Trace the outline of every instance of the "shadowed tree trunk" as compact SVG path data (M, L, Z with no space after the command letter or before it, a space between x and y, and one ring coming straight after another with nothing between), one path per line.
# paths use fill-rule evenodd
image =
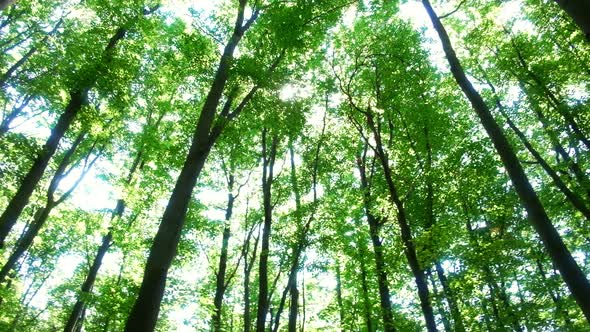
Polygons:
M341 271L340 262L337 258L336 263L336 292L338 307L340 323L340 328L341 332L345 332L345 318L343 302L342 288ZM371 332L370 329L369 332Z
M112 245L113 233L109 227L109 231L103 236L101 244L98 249L92 264L82 285L80 290L80 294L76 302L73 307L65 326L64 332L73 332L82 328L84 321L86 305L85 296L91 294L95 282L104 257ZM143 153L141 149L137 154L132 164L125 182L128 185L133 181L134 175L137 171L142 169L144 165L142 161ZM126 205L124 199L119 199L115 208L112 213L110 223L112 228L115 220L120 220L125 212Z
M428 0L422 0L424 6L441 40L445 54L450 65L451 71L457 82L471 103L482 124L492 141L526 210L529 220L539 235L552 260L558 268L564 280L587 319L590 323L590 284L582 271L563 242L559 234L548 217L542 204L530 183L517 157L502 130L496 122L482 97L475 89L467 77L453 48L447 33Z
M499 111L502 115L513 132L514 132L536 161L553 181L554 185L562 192L568 201L590 221L590 208L588 208L580 196L571 190L568 187L557 173L541 155L533 146L524 133L519 129L506 112L506 111L496 94L496 104ZM494 94L496 93L493 85L488 80L488 84Z
M418 291L422 311L428 332L432 332L437 331L435 319L424 269L420 267L414 242L403 201L401 199L396 185L393 180L393 173L389 164L389 159L387 154L384 149L379 126L375 121L372 111L369 109L363 112L366 118L368 127L372 133L375 142L374 151L381 164L383 171L389 194L389 198L392 204L397 210L397 221L400 231L406 257L415 280Z
M368 250L364 244L361 248L361 257L359 257L361 272L361 285L363 301L363 313L366 326L368 332L372 332L375 331L375 327L373 325L373 319L371 309L372 305L369 294L369 287L367 277L367 269L366 264L364 258L368 256Z
M211 86L198 119L188 154L176 183L150 250L138 296L126 322L125 332L145 332L154 330L157 320L166 282L167 274L177 249L193 189L200 174L206 159L218 135L211 131L225 86L228 79L234 52L244 34L257 18L258 10L254 11L251 18L244 23L244 14L247 0L240 0L234 28L229 41L225 47L218 66Z
M0 10L2 10L6 9L6 8L14 3L15 3L16 0L0 0Z
M244 258L243 274L244 272L244 293L243 297L244 303L244 311L243 315L244 325L244 332L250 332L251 328L251 315L250 308L251 304L250 295L250 277L254 264L257 252L260 236L260 228L255 223L245 237L242 249L242 255ZM258 229L258 234L255 238L254 247L250 255L250 243L253 233L256 228ZM248 204L247 203L245 222L246 226L248 223Z
M371 202L370 183L366 171L366 148L363 156L357 156L357 165L360 173L361 181L361 188L363 195L364 212L369 226L369 231L373 247L380 300L384 329L387 332L392 332L396 331L393 320L392 306L390 296L389 284L385 267L385 261L383 251L382 241L379 234L384 221L377 219L371 211Z
M214 312L211 320L213 329L216 332L221 331L221 319L223 298L226 290L226 275L228 259L228 254L229 240L231 236L231 226L230 222L232 217L235 198L233 194L234 184L234 179L233 168L230 161L229 173L227 179L228 198L225 216L224 227L222 237L221 253L219 260L218 269L216 275L216 288L214 298Z
M93 88L101 71L86 73L87 69L82 69L79 77L86 77L86 79L77 82L77 86L69 91L70 99L62 114L59 116L58 120L44 146L26 175L22 180L17 191L0 217L0 248L4 248L4 243L7 236L17 221L44 173L49 162L55 153L61 140L86 102L89 90ZM111 60L113 53L119 41L125 37L127 29L120 27L110 39L103 53L101 66L105 66Z
M263 201L264 218L262 236L261 251L259 261L259 278L258 301L256 328L256 332L264 332L265 328L266 318L269 311L268 267L269 249L273 207L272 200L272 186L274 179L274 167L278 143L277 138L274 134L271 140L270 147L268 146L267 137L267 129L265 128L262 135L262 147L263 169L262 181Z
M86 157L71 165L72 158L86 134L84 132L79 135L65 154L60 163L51 181L47 192L45 206L36 212L32 222L21 237L17 242L14 250L0 271L0 282L4 281L8 274L31 245L41 229L45 224L52 210L67 199L83 179L101 154L96 155L91 161L90 158L93 152L96 142L87 153ZM57 199L54 197L61 180L75 168L81 160L85 160L82 172L72 186Z
M426 272L431 284L432 290L432 297L438 308L438 312L441 317L441 319L445 331L448 332L452 331L452 330L448 315L445 309L444 304L440 295L438 295L439 293L437 285L431 271L430 270L426 271Z
M554 0L573 20L580 29L588 42L590 42L590 3L586 0Z

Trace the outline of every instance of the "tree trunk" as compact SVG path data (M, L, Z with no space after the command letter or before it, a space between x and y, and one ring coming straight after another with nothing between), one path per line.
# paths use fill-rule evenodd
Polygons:
M433 156L428 127L427 123L423 128L427 155L425 168L426 172L427 198L427 214L426 225L427 229L431 229L436 224L436 219L434 209L434 188L432 176L432 172ZM443 292L453 319L454 327L456 332L464 332L465 329L458 304L454 292L450 286L439 259L436 258L434 264L438 279L443 287ZM444 310L443 312L443 319L444 317Z
M563 9L565 13L572 18L575 23L580 29L588 42L590 42L590 3L586 0L555 0L556 3Z
M503 106L498 99L497 102L497 107L509 126L521 141L536 161L553 181L554 185L563 193L566 198L577 210L583 214L588 221L590 221L590 208L588 208L580 196L568 188L568 187L557 173L533 146L529 141L525 134L520 130L505 111Z
M362 250L361 257L359 257L361 272L361 283L363 302L363 311L365 323L367 327L367 331L371 332L375 331L375 327L373 325L373 321L371 309L372 305L369 294L369 287L367 277L367 270L364 258L367 257L363 254L368 250L363 244Z
M590 284L582 271L563 242L560 235L554 227L546 213L544 208L536 193L532 187L517 157L503 132L496 122L480 94L475 89L467 77L452 47L449 37L428 0L422 0L424 5L441 40L454 77L471 103L493 143L527 212L529 220L539 235L544 245L560 272L569 289L589 322L590 322Z
M61 140L67 131L84 104L86 103L88 92L95 84L97 79L98 73L88 73L91 78L85 81L79 82L79 86L70 90L70 100L64 111L59 118L44 146L42 150L37 157L30 169L21 182L20 186L3 213L0 217L0 248L4 248L6 238L17 221L44 173L49 162L55 153ZM120 28L111 38L107 46L103 52L103 61L109 61L111 54L119 41L124 38L127 30Z
M8 275L22 256L32 244L35 238L47 220L51 211L55 205L52 201L44 207L37 211L34 220L28 228L22 238L18 241L14 250L0 271L0 284L8 277Z
M590 198L590 181L584 171L583 172L578 163L572 158L560 142L557 134L551 127L547 119L540 108L539 103L533 98L535 97L529 95L529 91L521 84L524 92L527 93L530 104L532 108L554 148L556 154L561 157L588 197Z
M154 330L157 320L166 282L167 274L177 249L193 189L213 144L215 143L215 139L211 139L210 134L215 115L228 78L234 52L244 33L255 18L255 14L244 27L244 13L247 0L240 0L238 13L233 33L223 52L212 84L201 111L186 160L180 173L151 247L137 299L128 317L125 328L125 332L145 332Z
M391 305L389 285L385 265L382 242L379 235L383 222L374 216L370 209L370 203L371 197L369 184L366 172L365 156L356 158L361 178L361 188L363 195L364 210L369 226L369 231L373 247L375 262L378 285L384 329L387 332L392 332L396 331L393 320L392 303Z
M218 270L216 274L216 287L214 299L214 312L211 320L212 322L213 331L217 332L221 332L221 325L222 303L226 287L226 275L228 255L228 249L231 232L230 222L233 211L233 207L235 198L233 194L234 175L230 173L228 184L228 200L226 210L224 228L222 238L221 252L218 266Z
M85 137L85 132L81 132L64 155L58 166L47 191L45 206L36 212L33 220L22 236L17 242L14 250L0 271L0 283L3 282L18 261L31 245L41 229L45 224L53 208L54 208L66 199L75 188L84 175L84 171L79 179L60 199L56 200L54 196L60 181L66 173L68 173L67 169L71 162L72 157ZM92 149L88 152L88 156L92 153Z
M437 331L436 324L425 273L419 263L405 208L401 199L394 181L387 154L384 150L380 132L370 109L365 112L367 123L372 133L375 140L375 152L381 164L389 193L390 203L397 208L397 220L400 231L406 257L415 280L418 292L421 307L425 321L427 330L431 332Z
M250 332L251 328L250 296L250 277L252 269L253 268L259 242L260 236L260 228L258 228L258 235L255 240L254 247L252 251L252 255L250 257L249 250L249 245L250 241L254 228L252 228L245 240L243 248L244 266L244 312L243 316L244 324L244 332ZM247 217L246 222L247 224Z
M0 10L4 10L5 9L9 6L13 4L16 0L0 0Z
M274 174L273 169L277 151L277 137L273 135L270 150L267 149L267 130L263 128L262 143L263 169L262 185L263 191L264 223L262 237L261 251L259 261L259 279L258 302L256 326L256 332L265 332L265 327L266 319L269 309L268 272L268 264L270 237L272 220L272 212L273 208L272 201L272 185L274 178Z
M438 312L441 317L441 320L443 324L444 330L447 332L451 332L452 330L450 322L442 300L442 297L438 295L439 293L437 285L431 271L429 270L426 272L431 284L432 288L433 300L435 301L438 308Z
M85 314L85 308L86 304L85 300L85 296L90 295L103 259L112 244L112 232L110 231L103 237L101 246L100 246L80 291L78 298L72 310L64 328L64 332L75 332L81 329Z
M336 264L336 292L338 307L340 322L340 328L341 332L345 332L345 319L343 301L342 289L341 270L340 263L337 259ZM373 332L370 329L369 332Z

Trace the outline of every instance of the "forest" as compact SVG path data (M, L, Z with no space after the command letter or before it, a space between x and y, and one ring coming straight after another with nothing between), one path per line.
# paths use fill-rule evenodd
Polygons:
M590 1L580 0L19 0L0 3L0 331L131 332L168 331L302 332L307 331L445 331L590 331Z

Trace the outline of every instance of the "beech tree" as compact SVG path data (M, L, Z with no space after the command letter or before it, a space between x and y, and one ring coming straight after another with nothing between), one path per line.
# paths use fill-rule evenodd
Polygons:
M590 322L590 233L590 121L588 15L585 1L434 1L319 0L119 1L18 1L0 2L0 294L0 330L13 331L322 331L584 331Z

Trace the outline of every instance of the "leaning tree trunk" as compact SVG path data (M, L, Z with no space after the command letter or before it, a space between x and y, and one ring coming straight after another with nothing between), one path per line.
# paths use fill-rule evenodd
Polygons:
M85 296L91 293L104 257L112 245L113 233L109 227L109 231L103 236L101 244L98 249L91 266L82 285L78 298L72 309L63 332L73 332L82 328L85 316L86 306ZM143 164L142 159L144 151L140 148L132 164L125 182L128 186L132 182L135 173L143 168ZM119 199L112 213L110 222L112 228L114 220L120 220L125 212L126 205L124 199Z
M401 199L396 185L393 180L393 175L389 163L389 159L387 154L384 149L380 131L375 121L373 114L370 109L365 112L368 125L373 135L375 142L375 153L381 164L383 170L391 204L397 208L397 221L400 231L406 257L416 283L420 304L425 321L427 330L431 332L437 331L436 323L430 297L428 285L424 269L420 266L411 230L404 205Z
M554 0L573 20L578 26L581 30L585 37L588 42L590 42L590 3L586 0Z
M337 258L336 263L336 294L337 298L338 308L340 323L340 328L341 332L345 332L345 319L343 302L342 285L341 270L340 263ZM370 329L369 332L373 332Z
M247 0L239 0L239 7L234 29L231 37L223 52L210 89L207 95L194 132L190 148L184 164L176 183L150 250L138 296L127 320L125 330L127 332L140 332L153 331L157 321L161 302L164 292L168 271L175 256L186 216L193 189L195 185L216 138L211 136L211 131L225 86L229 76L234 52L245 32L257 17L257 12L244 24L244 14Z
M13 4L16 0L0 0L0 10L4 10L5 9L9 6Z
M45 224L52 210L68 198L88 171L85 169L74 184L58 199L54 197L62 177L69 172L68 168L72 161L71 159L86 135L82 131L64 155L58 166L54 175L49 185L47 192L45 206L36 212L31 223L19 240L18 240L12 253L0 271L0 282L4 281L10 272L23 255L30 247L41 229ZM92 153L94 147L88 151L86 161ZM94 164L96 159L90 165Z
M447 33L428 0L422 0L423 3L442 42L444 51L451 68L452 74L471 103L481 122L493 143L527 212L529 220L539 235L552 260L559 270L564 280L587 319L590 323L590 284L584 273L580 268L565 245L561 237L551 222L540 200L531 185L516 155L502 130L493 117L488 107L481 96L473 86L467 77L460 62L455 53Z
M17 191L0 217L0 248L4 248L5 240L12 228L16 223L26 205L44 173L50 160L55 153L61 140L87 100L88 91L94 86L100 73L94 72L92 73L86 73L82 76L91 78L78 82L77 86L70 90L70 100L57 122L43 148L33 163L30 169L23 179ZM111 37L107 46L103 52L103 60L105 63L110 61L115 48L118 42L124 38L127 31L125 28L119 28L115 34Z

